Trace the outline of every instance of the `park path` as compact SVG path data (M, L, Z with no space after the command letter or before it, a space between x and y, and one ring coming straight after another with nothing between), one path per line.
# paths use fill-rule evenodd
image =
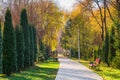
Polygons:
M101 77L97 74L93 72L89 69L83 65L70 59L62 57L60 57L59 60L60 64L58 72L55 80L103 80L102 77Z

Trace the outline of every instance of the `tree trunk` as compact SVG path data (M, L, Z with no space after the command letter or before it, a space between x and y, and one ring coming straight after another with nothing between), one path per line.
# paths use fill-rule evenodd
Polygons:
M104 33L106 37L107 28L106 21L106 8L107 10L106 5L106 0L104 0L104 30L105 28Z
M118 17L120 20L120 0L116 0L116 5L118 12Z

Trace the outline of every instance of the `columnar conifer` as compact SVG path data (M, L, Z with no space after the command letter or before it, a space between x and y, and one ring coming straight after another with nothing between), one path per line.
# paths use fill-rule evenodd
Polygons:
M12 18L10 10L8 9L5 16L4 30L3 35L3 73L7 74L5 75L9 75L12 73L10 72L15 72L17 69L17 58L16 47L15 49L16 46L14 29L12 23Z
M1 27L2 27L1 24L1 20L0 22L0 75L2 72L2 38Z
M23 31L21 27L20 26L16 26L16 31L15 29L16 35L16 43L17 47L16 45L17 49L17 60L18 72L24 68L24 40Z
M33 28L33 38L34 50L34 63L36 61L37 55L37 42L36 35L36 31L35 27L31 27Z
M34 62L34 41L33 32L33 28L32 27L34 26L30 25L29 26L30 38L30 65L32 66Z
M24 39L25 45L24 58L24 67L27 68L30 66L30 38L29 31L28 20L27 13L26 9L23 9L21 13L21 26L23 29Z

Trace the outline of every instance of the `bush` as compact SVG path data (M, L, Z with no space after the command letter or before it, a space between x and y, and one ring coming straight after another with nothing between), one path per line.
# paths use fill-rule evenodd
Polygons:
M112 62L112 66L113 68L117 68L120 69L120 55L117 55L113 60ZM119 54L120 54L120 50L119 52L116 53Z

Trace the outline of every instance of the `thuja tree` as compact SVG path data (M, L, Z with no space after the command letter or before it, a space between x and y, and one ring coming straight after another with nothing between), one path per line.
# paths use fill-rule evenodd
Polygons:
M35 27L32 27L33 33L33 39L34 51L34 63L36 61L37 55L37 43L36 39L37 41L36 36L36 31Z
M10 75L11 73L12 72L17 70L17 57L16 53L15 49L16 51L15 44L15 38L14 29L12 23L12 19L11 14L9 9L8 9L5 16L4 28L3 35L3 73L7 74L5 75Z
M46 59L48 59L50 55L50 47L48 46L46 46L46 52L45 50L46 54Z
M1 26L1 20L0 22L0 75L2 72L2 39Z
M109 60L108 62L109 52L109 36L108 32L106 32L105 43L104 41L103 50L103 56L102 54L103 58L103 62L105 62L109 67Z
M45 47L41 39L39 39L39 48L40 52L39 56L41 56L41 61L44 61L45 57Z
M115 56L113 59L112 66L116 68L120 69L120 23L118 22L115 27L115 33L116 31L115 36L115 47L116 51Z
M110 55L109 53L109 60L111 63L114 58L115 58L116 54L115 41L115 27L113 25L110 32L110 41L109 39L110 45L108 46L110 46L109 51Z
M30 38L30 65L32 66L34 63L34 41L33 32L33 28L32 27L34 26L30 25L29 26Z
M24 67L27 68L30 66L30 39L29 30L28 21L27 12L24 8L21 13L21 21L20 19L21 23L20 22L22 29L23 27L24 40L25 45L24 58Z
M40 49L41 53L46 61L48 58L48 50L46 45L43 45L45 44L41 41L43 40L40 40Z
M17 51L17 61L18 71L19 73L19 71L24 69L24 40L23 31L21 27L20 26L16 26L15 32L16 34L16 45L17 49L16 47Z

